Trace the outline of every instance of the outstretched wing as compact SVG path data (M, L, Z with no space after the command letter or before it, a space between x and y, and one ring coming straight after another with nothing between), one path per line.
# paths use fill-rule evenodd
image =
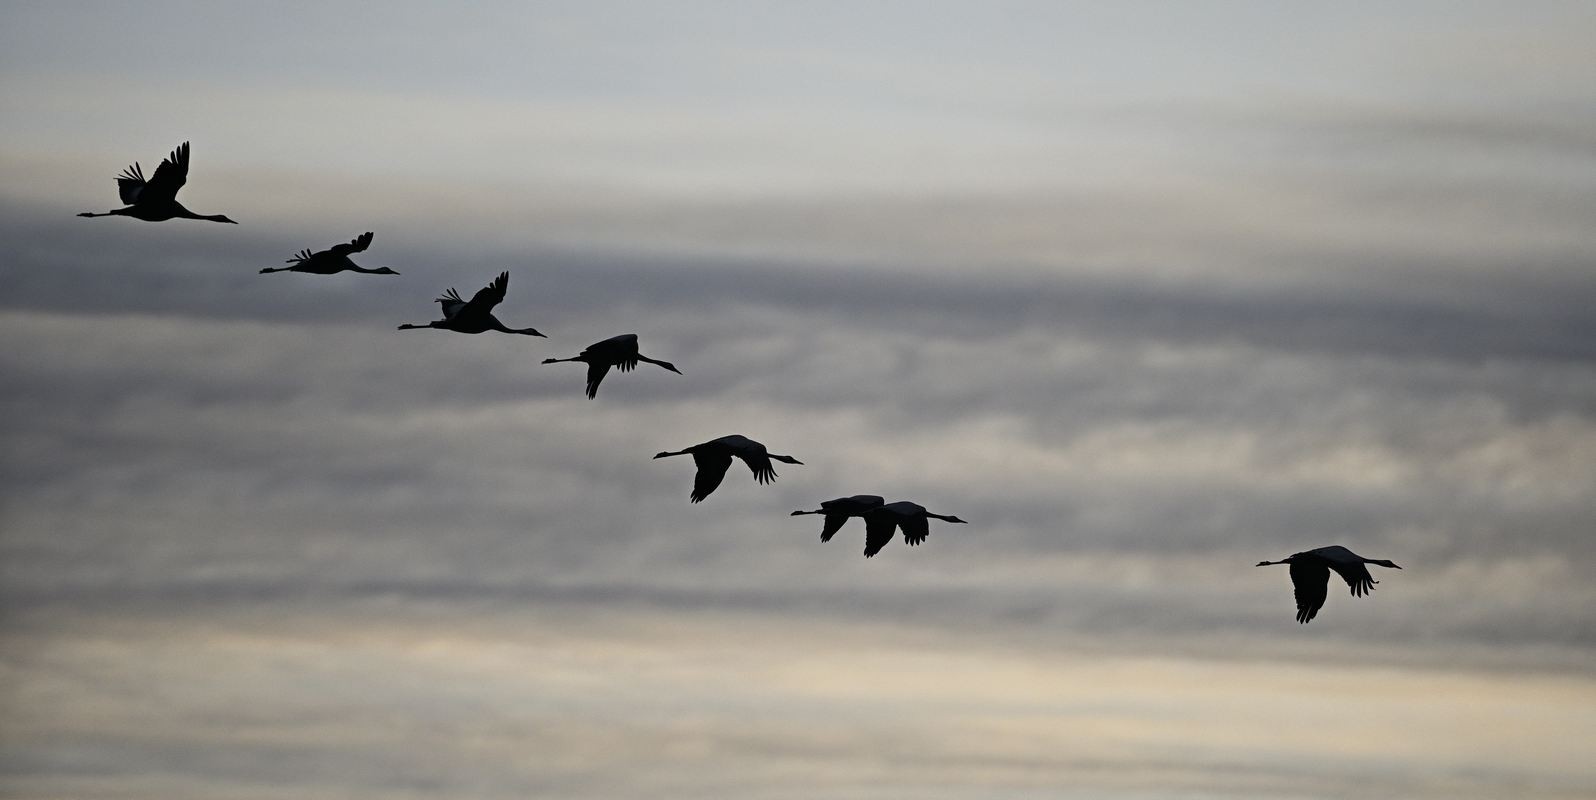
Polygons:
M1346 581L1353 596L1362 596L1373 590L1375 582L1363 563L1350 563L1332 562L1330 566Z
M446 291L442 297L437 298L436 302L440 303L442 312L446 320L454 318L467 304L453 287Z
M1313 619L1326 601L1329 572L1329 568L1323 563L1311 561L1291 561L1290 570L1298 612L1296 618L1299 623L1306 623Z
M623 334L593 344L584 349L579 356L585 360L598 360L617 367L623 372L631 371L638 363L638 340L636 334Z
M369 231L362 234L347 244L339 244L329 248L328 252L336 256L346 256L351 254L365 251L373 241L374 233Z
M596 399L596 393L600 384L609 371L610 366L607 362L599 361L590 361L588 365L586 392L588 399Z
M695 464L697 468L691 500L693 504L702 501L719 486L731 464L731 455L723 452L708 452L698 451L693 453Z
M929 534L928 518L923 516L907 517L900 521L900 526L903 532L906 544L913 546L918 545L927 539Z
M736 455L749 467L758 483L767 484L774 480L777 475L765 450L744 450L737 451Z
M139 164L137 162L126 169L117 177L119 196L124 205L132 205L136 204L146 184L146 180Z
M186 183L189 166L189 143L185 142L174 150L155 170L152 176L139 192L138 201L142 204L160 204L174 201L177 193Z
M826 514L824 517L824 523L820 538L821 542L828 542L845 524L850 516L846 514Z
M486 315L505 298L508 284L508 272L502 272L499 276L487 286L477 292L464 308L462 313Z
M866 546L864 552L866 558L872 557L880 551L892 538L898 523L898 519L895 515L887 514L873 514L865 516L866 530Z

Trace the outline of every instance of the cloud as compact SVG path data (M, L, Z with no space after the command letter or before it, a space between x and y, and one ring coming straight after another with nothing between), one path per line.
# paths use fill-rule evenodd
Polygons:
M367 604L328 615L310 608L268 618L233 609L208 622L152 618L83 621L77 630L13 634L3 660L9 673L63 703L16 708L30 737L7 748L10 769L96 795L109 790L103 777L138 768L176 796L249 796L288 785L300 796L405 796L465 785L478 796L684 796L699 789L778 799L806 793L857 796L985 796L995 787L1018 796L1052 794L1060 784L1094 796L1188 795L1196 785L1231 792L1277 794L1308 781L1328 795L1374 787L1427 798L1504 792L1554 798L1591 780L1576 735L1593 699L1585 681L1559 676L1520 676L1512 681L1444 670L1399 670L1082 654L1067 644L970 648L967 640L915 635L865 622L767 627L745 612L690 618L654 612L551 615L534 607L467 615L405 602ZM1505 747L1497 725L1524 720L1529 727ZM1373 717L1347 696L1367 696L1387 712Z
M1589 137L1581 132L1578 25L1541 59L1491 85L1536 87L1531 100L1435 87L1495 57L1419 47L1411 70L1369 57L1362 15L1158 14L1007 7L1000 15L861 12L727 14L710 5L626 14L495 12L470 53L454 51L428 11L404 29L347 25L343 9L245 24L124 67L118 57L174 17L141 7L137 24L84 26L77 11L26 11L5 34L8 190L0 200L0 446L0 655L6 792L56 796L844 796L1212 796L1573 796L1593 786L1578 734L1589 717L1596 412ZM241 219L238 227L72 218L110 204L114 170L187 139L196 143L190 205ZM864 560L859 523L821 545L816 520L786 513L856 491L914 500L972 521ZM1339 592L1310 627L1294 623L1289 575L1251 564L1331 542L1399 562L1369 598ZM706 504L687 504L690 463L648 456L735 431L804 459L761 487L738 465ZM433 318L442 290L474 291L504 269L513 277L499 316L552 339L393 330ZM581 397L582 368L539 363L624 331L686 371L612 374L596 402ZM396 267L398 277L258 275L301 247L321 248L367 230L378 235L362 263ZM1381 30L1416 40L1434 21L1386 16ZM1461 31L1493 18L1471 7L1447 18Z
M1278 348L1082 330L1070 337L992 320L967 338L953 326L881 333L877 321L833 311L812 331L813 313L755 305L699 316L665 292L646 349L683 365L685 377L655 370L613 376L596 402L580 397L581 370L537 361L578 345L428 332L398 333L373 323L11 312L0 325L19 347L7 356L11 495L8 590L20 604L196 597L239 603L253 597L408 595L512 603L557 597L706 609L757 606L776 614L841 615L861 601L929 626L1056 625L1080 631L1209 629L1238 633L1290 610L1285 576L1253 573L1250 563L1337 541L1424 573L1489 574L1494 559L1585 558L1590 453L1596 444L1583 361L1461 361L1442 351L1372 356L1355 350ZM1575 572L1511 572L1525 606L1486 608L1441 603L1463 590L1403 573L1390 580L1407 612L1390 611L1394 592L1331 607L1374 628L1373 637L1393 642L1422 629L1457 643L1509 640L1568 647L1589 644ZM978 524L935 531L926 549L890 548L890 571L858 558L858 529L822 548L811 525L784 515L829 497L864 491L911 499ZM736 470L704 507L684 503L692 468L647 457L735 431L805 459L767 488ZM1051 568L1021 579L1006 573L1034 562Z

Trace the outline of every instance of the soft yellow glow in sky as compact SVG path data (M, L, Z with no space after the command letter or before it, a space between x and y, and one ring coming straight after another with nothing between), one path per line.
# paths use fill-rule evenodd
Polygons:
M890 796L908 786L938 787L949 794L1062 790L1066 796L1203 796L1184 787L1192 772L1230 791L1289 797L1304 780L1317 797L1359 792L1364 774L1387 792L1412 797L1565 797L1596 778L1587 747L1596 730L1596 681L1555 674L1503 675L1462 671L1078 654L1059 646L964 647L956 637L906 636L889 628L793 620L775 631L756 616L729 614L683 618L647 613L489 613L461 619L400 602L329 618L297 615L266 621L235 614L221 620L89 620L72 632L40 632L11 638L3 662L8 684L25 690L12 704L14 723L31 732L13 743L27 753L53 749L67 772L91 768L101 750L243 745L393 772L396 780L452 782L486 762L512 767L508 784L481 788L484 796L536 794L534 776L563 775L562 796L658 796L683 775L743 797ZM336 792L338 769L310 770L291 787L206 786L212 797L319 796ZM196 788L172 788L174 799L200 795ZM85 775L62 785L93 786Z

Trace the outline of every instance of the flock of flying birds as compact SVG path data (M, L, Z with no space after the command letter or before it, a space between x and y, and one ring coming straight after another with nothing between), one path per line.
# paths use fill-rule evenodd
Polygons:
M874 557L901 529L906 545L917 546L929 537L929 519L964 524L958 517L933 513L918 504L905 501L887 503L878 495L855 495L822 502L816 511L792 511L792 515L823 515L822 542L827 542L853 517L863 518L866 530L865 557ZM227 216L195 214L176 200L176 194L188 181L190 145L184 141L146 178L136 162L117 177L119 196L125 207L102 213L81 212L82 217L125 216L151 222L182 218L237 224ZM1364 596L1375 585L1366 564L1401 569L1389 560L1364 558L1341 546L1335 545L1297 553L1278 561L1260 561L1257 566L1289 564L1300 624L1312 620L1326 601L1330 571L1335 571L1349 585L1352 596ZM804 463L789 455L770 453L763 444L740 435L728 435L680 450L657 453L654 459L692 454L697 470L690 499L695 504L707 498L721 483L735 456L744 462L761 485L777 478L771 460L798 465ZM491 313L505 298L510 277L506 271L466 301L452 287L438 300L444 318L423 324L400 324L399 330L431 328L471 334L490 331L545 337L534 328L509 329ZM586 397L595 399L599 385L612 367L628 373L642 361L681 374L673 364L641 355L636 334L623 334L592 344L572 358L547 358L542 363L581 362L588 364ZM368 270L354 263L349 256L366 251L375 235L367 231L350 242L316 252L302 250L281 267L260 269L260 273L295 272L325 275L348 271L372 274L399 274L386 266Z

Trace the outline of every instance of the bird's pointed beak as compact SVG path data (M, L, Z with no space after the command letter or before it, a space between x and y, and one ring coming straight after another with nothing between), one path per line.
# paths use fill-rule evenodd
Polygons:
M800 510L801 511L795 511L790 514L790 516L799 516L804 514L804 512Z

